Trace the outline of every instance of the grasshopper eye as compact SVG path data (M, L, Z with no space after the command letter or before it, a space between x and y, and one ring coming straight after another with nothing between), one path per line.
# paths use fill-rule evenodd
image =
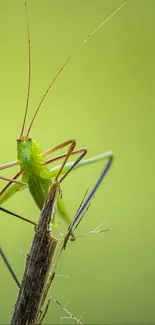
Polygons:
M31 141L32 140L32 136L31 138L30 136L28 140Z
M17 138L17 142L20 142L21 141L20 138Z

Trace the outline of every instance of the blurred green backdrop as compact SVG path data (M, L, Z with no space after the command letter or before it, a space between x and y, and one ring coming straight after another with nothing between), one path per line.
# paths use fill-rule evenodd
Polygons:
M155 100L154 96L155 78L155 0L131 1L109 21L82 49L64 71L45 101L34 125L31 134L45 150L66 139L76 137L78 147L87 146L89 157L111 149L115 155L115 162L97 194L92 206L77 232L84 233L108 219L105 227L112 228L111 232L80 239L70 244L61 259L57 270L59 274L69 275L69 278L57 277L50 293L63 304L69 301L67 308L78 317L84 312L83 322L87 324L110 323L155 324L154 301L155 294L154 231L155 224L154 217L155 209L153 195L154 164L155 160L154 139ZM32 90L29 111L29 121L43 93L62 64L92 30L100 24L121 2L120 0L81 0L75 1L29 0L28 4L32 49ZM12 1L6 0L1 3L0 18L0 38L1 42L0 63L0 99L1 133L0 142L1 156L0 163L8 162L16 159L16 139L21 129L27 89L28 57L26 22L24 2L20 0ZM30 225L0 213L0 241L16 272L21 280L25 262L25 255L29 250L34 232ZM62 186L64 200L73 216L86 189L92 186L103 166L101 162L95 165L72 173ZM9 323L18 290L4 264L0 260L0 325ZM29 218L37 219L39 213L27 190L12 197L4 206ZM44 324L59 324L61 316L66 316L58 306L52 303ZM12 176L15 172L13 169L4 174ZM62 323L75 323L65 319ZM5 185L1 180L1 188Z

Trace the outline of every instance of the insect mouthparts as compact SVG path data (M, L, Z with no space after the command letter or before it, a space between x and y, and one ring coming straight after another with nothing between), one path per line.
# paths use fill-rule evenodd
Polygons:
M23 161L29 161L30 159L30 158L29 154L25 153L24 155L23 153Z

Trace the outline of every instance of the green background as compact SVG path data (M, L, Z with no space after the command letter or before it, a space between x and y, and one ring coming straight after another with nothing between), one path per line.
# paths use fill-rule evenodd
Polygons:
M78 229L78 233L85 233L108 219L104 226L113 230L102 234L82 238L70 244L60 260L57 271L60 274L69 276L69 278L57 277L50 293L64 305L68 302L67 309L78 317L84 312L83 323L90 324L130 324L155 324L154 301L155 294L154 229L155 225L154 218L155 207L153 193L154 166L155 158L154 147L155 89L155 0L131 1L102 28L90 40L77 54L62 74L45 101L33 127L31 134L43 149L47 149L69 138L76 138L78 147L87 147L89 157L111 149L116 156L112 168L98 192L88 213ZM30 0L28 4L31 38L32 62L32 88L28 120L30 120L41 97L57 71L72 52L78 47L88 34L102 22L122 2L118 0L80 0L76 1ZM16 139L20 133L27 92L28 56L26 20L24 1L6 1L1 2L0 19L0 116L1 122L0 135L1 163L16 160ZM21 280L27 253L30 247L34 232L30 225L1 213L0 220L0 241L16 272ZM86 189L93 185L103 166L103 161L95 165L72 173L62 186L63 195L71 215L73 216ZM12 313L18 290L15 284L2 261L0 261L0 324L8 324ZM39 212L28 192L23 190L6 202L5 207L32 219L37 220ZM60 323L60 316L67 316L58 306L52 303L44 324ZM15 168L0 174L12 176L17 172ZM63 323L75 323L64 319ZM1 180L1 188L5 185Z

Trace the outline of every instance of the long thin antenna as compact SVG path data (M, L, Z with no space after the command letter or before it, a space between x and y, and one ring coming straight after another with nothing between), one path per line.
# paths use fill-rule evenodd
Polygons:
M27 136L28 136L33 124L35 119L42 104L49 91L56 80L60 74L64 69L66 66L77 53L87 42L103 25L105 25L120 9L129 1L127 0L122 4L114 11L95 29L94 29L92 33L87 36L87 37L82 43L71 55L66 61L63 65L59 70L49 86L48 87L43 96L38 106L32 119L29 127L27 132Z
M31 78L31 48L30 37L29 22L27 6L26 2L25 1L26 15L27 28L28 42L28 85L27 96L25 112L24 117L22 128L20 136L20 138L23 134L24 130L27 116L29 101L30 94Z

